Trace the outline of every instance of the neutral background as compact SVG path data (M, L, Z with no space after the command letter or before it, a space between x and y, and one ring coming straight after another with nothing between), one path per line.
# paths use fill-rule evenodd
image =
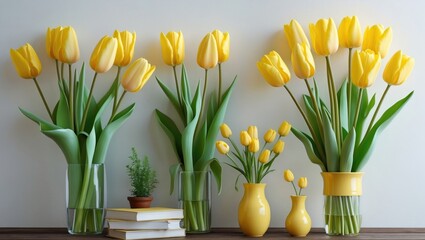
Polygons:
M424 74L424 15L425 2L419 0L339 1L226 0L206 1L171 1L99 0L93 1L20 0L16 1L0 1L0 110L0 227L62 227L66 225L65 198L65 180L66 162L61 152L54 142L40 133L38 126L19 113L18 106L47 118L44 108L33 83L19 78L10 61L9 50L30 42L39 54L44 68L39 80L51 106L58 98L53 61L45 54L45 33L48 27L72 25L76 30L81 50L81 61L87 62L94 47L102 36L112 34L115 29L137 31L135 58L144 57L157 67L155 74L173 87L171 69L162 62L159 40L159 32L183 31L186 42L186 63L193 84L203 77L203 70L196 65L196 55L198 44L206 33L215 29L231 32L231 57L223 66L226 85L237 74L238 81L227 112L226 121L236 133L252 124L257 125L261 134L270 127L277 128L283 119L302 129L306 129L301 117L283 89L272 88L263 80L256 68L256 61L273 49L279 52L290 66L288 46L282 27L295 17L308 32L308 24L323 18L332 17L338 25L344 16L358 15L362 28L377 23L392 27L394 39L384 65L396 50L401 49L416 59L416 66L411 76L403 86L392 88L386 101L384 107L406 95L410 90L416 90L413 98L392 123L379 137L372 158L364 169L364 194L362 198L363 227L425 227L424 156L423 152L425 85L421 78ZM177 207L177 196L168 194L169 184L168 166L177 161L167 138L153 116L153 110L157 108L170 113L172 109L153 77L140 93L127 95L126 103L136 102L135 112L113 138L106 161L108 184L108 207L126 207L129 184L125 169L132 146L136 147L140 154L148 154L161 182L154 194L154 205ZM322 214L323 199L320 168L309 161L301 143L291 134L286 140L286 149L274 166L277 170L263 179L267 186L266 193L272 209L272 227L281 227L290 209L291 186L282 179L282 169L291 168L297 177L307 176L310 184L304 193L308 196L307 205L314 227L323 227ZM243 193L234 191L236 173L224 165L223 190L220 196L213 194L213 212L212 225L218 227L237 227L237 207ZM346 71L346 51L341 49L332 59L337 82L344 78ZM100 95L113 78L115 70L101 76L95 95ZM325 94L323 58L316 57L317 79ZM294 77L289 85L298 98L305 92L305 84ZM385 85L380 76L371 91L381 95ZM91 79L93 72L88 69L86 78ZM212 80L208 88L213 88L215 84Z

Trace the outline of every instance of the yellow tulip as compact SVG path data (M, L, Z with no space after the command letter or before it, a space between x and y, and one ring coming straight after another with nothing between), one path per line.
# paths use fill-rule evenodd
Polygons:
M308 184L307 178L305 177L301 177L298 182L298 185L300 189L306 188Z
M264 141L267 143L270 143L274 141L277 133L276 132L274 129L270 129L265 133L264 137Z
M297 44L301 44L306 43L309 49L310 47L309 42L300 24L294 19L292 20L291 20L289 24L285 25L284 26L284 31L285 35L290 47L291 51L293 51Z
M362 34L360 24L357 17L355 16L349 17L351 16L348 16L344 17L339 26L338 30L339 44L341 47L348 48L356 48L361 46L362 44Z
M250 137L254 139L254 138L258 139L258 130L256 126L249 126L248 129L248 133L250 136Z
M379 24L379 25L368 26L365 31L363 39L362 48L362 50L370 49L381 56L381 58L384 58L388 52L390 45L392 41L392 31L391 27L387 27L385 30L383 26Z
M226 142L222 141L217 141L216 143L216 147L219 153L222 154L227 154L229 151L229 146Z
M198 65L203 68L207 70L213 68L217 65L218 61L218 54L217 45L216 41L214 37L211 33L208 33L203 39L200 44L198 49L197 60Z
M282 136L287 136L289 133L291 129L291 124L289 122L285 121L283 121L280 126L278 130L279 135Z
M168 65L170 66L174 66L182 64L184 60L185 54L185 50L184 39L183 35L181 31L177 32L170 31L165 36L165 34L161 32L160 36L160 40L162 52L163 61Z
M284 85L289 81L291 76L288 68L278 53L272 50L269 54L263 56L259 62L257 62L257 67L261 74L264 78L271 86L276 87L280 87Z
M16 70L20 77L26 79L31 79L35 78L40 74L42 70L42 66L39 58L37 54L31 45L27 43L19 48L15 50L16 49L10 49L10 56Z
M257 138L253 138L248 147L248 151L249 151L253 153L255 153L259 151L259 139Z
M56 59L54 52L56 41L60 31L62 31L63 28L60 26L57 27L52 29L50 28L47 29L46 38L46 50L50 58L58 60L59 59Z
M54 58L64 63L68 63L69 64L77 62L79 60L80 54L77 36L75 31L72 27L68 26L67 27L61 28L54 33L56 36L52 43L53 48ZM51 37L49 41L53 41Z
M126 70L121 80L121 84L126 91L133 92L138 92L146 83L155 70L155 66L152 66L147 60L143 58L139 58L131 64L130 65Z
M230 37L228 32L222 33L222 32L218 30L214 30L212 33L215 39L217 44L218 56L218 63L222 63L228 60L230 52Z
M113 37L117 39L117 50L114 62L114 65L122 67L122 66L126 66L132 61L136 39L136 34L135 32L131 33L127 31L124 31L120 32L116 30L115 29Z
M263 164L267 163L269 160L270 154L270 150L267 149L263 151L260 155L258 160Z
M339 43L338 38L338 32L335 24L332 18L327 19L320 19L314 24L309 24L310 31L310 35L312 43L313 48L318 55L324 56L328 56L334 53L338 50Z
M285 144L282 140L278 140L274 146L272 150L275 154L279 154L283 152Z
M90 60L90 65L93 70L98 73L103 73L109 71L112 66L115 60L115 58L117 50L117 39L112 37L106 36L104 36L98 43L93 52L92 53Z
M241 131L240 136L240 141L243 146L249 146L252 140L252 139L248 133L247 131Z
M413 69L415 62L413 58L403 54L401 50L398 50L392 57L387 64L384 70L383 74L383 78L388 84L393 85L399 85L403 83L407 78L410 74Z
M294 180L294 176L291 170L287 169L285 170L284 171L284 175L283 173L284 177L284 180L288 182L292 182Z
M301 44L303 45L298 44L292 52L291 56L291 60L294 71L297 77L301 79L307 79L311 77L315 74L315 63L311 51L305 43Z
M362 51L356 50L353 56L352 61L351 70L352 68L351 75L351 79L354 85L361 88L366 88L372 85L376 78L380 68L381 60L380 56L376 53L369 49Z
M232 134L232 132L230 128L227 124L223 123L220 127L220 131L222 136L225 138L229 138Z

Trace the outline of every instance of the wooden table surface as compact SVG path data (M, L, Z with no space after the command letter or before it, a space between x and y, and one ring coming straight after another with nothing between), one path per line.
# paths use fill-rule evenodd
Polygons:
M327 236L323 231L323 229L314 229L303 239L385 239L397 239L402 240L407 239L411 240L418 239L425 239L425 228L363 228L358 236L352 237L340 237L342 236L333 237ZM57 239L64 240L70 240L87 239L89 240L112 239L105 236L107 235L84 236L69 235L66 229L60 228L0 228L0 239L40 240L42 239L47 240ZM250 239L242 234L239 229L231 228L215 228L211 233L205 234L189 235L184 238L170 238L175 240L184 239L202 239L206 240L211 239ZM277 239L281 240L290 239L295 239L288 234L283 228L271 228L261 239Z

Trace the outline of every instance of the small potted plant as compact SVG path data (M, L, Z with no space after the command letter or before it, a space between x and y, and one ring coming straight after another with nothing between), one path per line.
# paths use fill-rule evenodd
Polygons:
M156 186L158 182L156 175L156 171L150 166L149 160L147 156L144 157L143 162L139 157L134 147L132 149L132 155L128 157L132 162L126 166L128 174L130 179L131 189L131 193L132 195L127 198L129 201L131 208L149 208L153 198L151 195Z

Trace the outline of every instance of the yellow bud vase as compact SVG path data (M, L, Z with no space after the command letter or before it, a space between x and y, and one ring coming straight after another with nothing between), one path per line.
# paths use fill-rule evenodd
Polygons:
M244 183L244 194L242 199L239 205L238 214L238 219L240 228L244 234L250 237L259 237L263 236L268 229L270 222L270 207L268 202L265 196L265 190L266 184L258 183L259 184Z
M323 182L323 193L325 196L324 210L325 220L325 230L328 235L343 235L354 236L359 234L361 225L360 202L360 197L362 194L362 179L363 173L359 172L322 172Z
M291 210L287 217L285 221L285 227L288 233L295 237L304 237L310 232L311 228L311 219L305 207L306 196L291 196L292 206Z

